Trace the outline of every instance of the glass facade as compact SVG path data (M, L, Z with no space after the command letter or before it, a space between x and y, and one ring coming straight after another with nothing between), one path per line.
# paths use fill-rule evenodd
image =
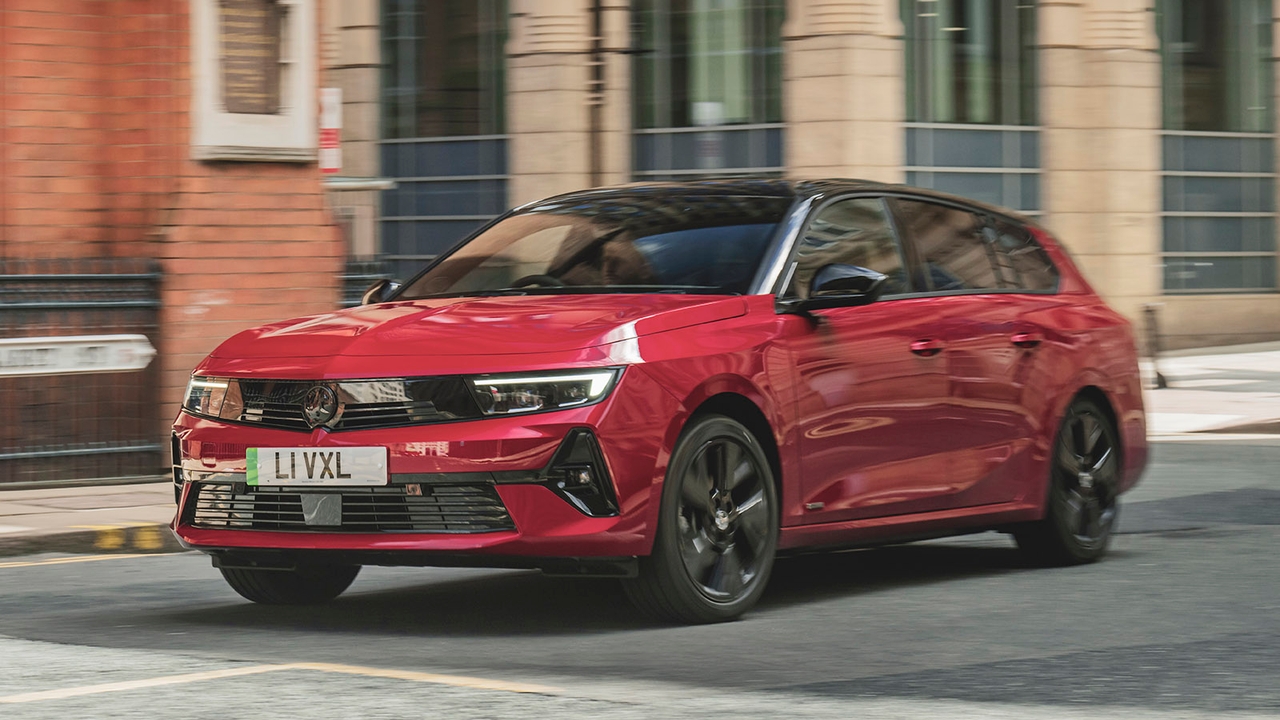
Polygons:
M900 0L906 44L907 118L909 122L1017 125L1036 125L1036 35L1035 26L1036 4L1033 0Z
M634 171L637 178L689 177L746 173L782 173L782 57L781 30L786 0L633 0L633 67Z
M505 49L507 13L506 0L383 0L383 138L396 138L487 135L505 132Z
M1034 0L899 0L905 38L907 182L1035 214L1040 210L1040 158L1037 122L1036 7Z
M1277 287L1275 153L1273 93L1271 0L1162 0L1158 4L1158 24L1161 42L1163 85L1163 244L1164 290L1169 293L1236 292L1274 291Z
M397 181L397 188L382 193L380 254L393 276L402 279L507 208L507 142L505 136L505 77L508 0L382 0L383 57L381 173Z

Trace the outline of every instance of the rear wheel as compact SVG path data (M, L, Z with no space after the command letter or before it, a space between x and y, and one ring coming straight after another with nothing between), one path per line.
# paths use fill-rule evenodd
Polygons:
M1108 417L1094 401L1078 397L1069 407L1055 440L1045 519L1014 532L1017 545L1038 561L1050 564L1073 564L1093 562L1105 554L1119 511L1120 457L1116 431Z
M221 568L221 573L229 585L241 596L256 603L271 605L308 605L325 603L337 597L351 585L360 570L360 566L317 565L313 566L303 566L293 570L277 570L234 568Z
M755 604L762 595L772 568L777 545L778 525L777 493L769 463L757 438L740 423L721 415L707 415L692 422L676 445L665 479L653 554L641 560L639 577L623 583L629 597L646 614L665 620L689 623L706 623L735 619Z

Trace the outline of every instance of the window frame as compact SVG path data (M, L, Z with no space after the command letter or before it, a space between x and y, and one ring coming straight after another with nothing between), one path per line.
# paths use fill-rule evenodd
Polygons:
M826 199L809 210L787 253L787 259L776 297L780 301L793 298L787 294L793 287L799 266L798 254L805 236L816 220L826 209L842 202L871 199L878 201L887 226L893 240L908 285L911 289L907 292L883 295L877 302L893 300L917 295L913 259L909 256L899 233L895 216L884 195L879 193L853 193L837 195Z
M813 218L827 206L841 200L872 197L880 199L888 209L890 224L901 255L905 260L913 292L892 295L876 302L959 295L1002 294L1047 295L1060 295L1063 272L1050 253L1039 240L1028 221L997 209L978 206L954 199L894 190L861 190L844 192L825 197L819 195L800 199L795 212L804 216L801 221L786 224L784 244L779 247L776 254L766 253L762 270L768 269L777 257L786 257L772 282L760 287L759 294L773 295L780 303L794 277L798 249L804 234ZM931 285L926 289L921 289L918 274L922 267L917 247L906 236L895 200L904 200L930 203L964 211L979 216L988 227L995 219L1021 228L1028 234L1029 240L1041 248L1056 274L1057 281L1052 289L1001 288L966 290L934 290ZM993 274L1000 275L993 264Z

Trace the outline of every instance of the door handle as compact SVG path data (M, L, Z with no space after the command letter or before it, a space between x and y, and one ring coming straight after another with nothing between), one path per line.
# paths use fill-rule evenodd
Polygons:
M1039 345L1044 339L1043 334L1037 331L1030 331L1016 333L1011 336L1011 342L1016 346L1023 348L1033 348Z
M921 339L911 343L910 348L912 353L925 357L931 357L940 353L944 348L944 342L934 339Z

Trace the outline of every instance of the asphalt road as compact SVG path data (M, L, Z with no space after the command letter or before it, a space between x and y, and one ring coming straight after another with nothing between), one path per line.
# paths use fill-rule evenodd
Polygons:
M190 554L131 558L9 558L0 563L0 718L118 717L180 713L184 717L693 717L1043 717L1047 718L1280 716L1280 439L1272 439L1159 443L1144 483L1126 499L1114 552L1104 562L1084 567L1045 570L1025 566L1007 537L991 534L940 542L782 560L761 606L741 621L718 626L664 627L640 621L612 581L550 579L530 572L366 568L350 592L323 608L264 608L239 600L202 556Z

